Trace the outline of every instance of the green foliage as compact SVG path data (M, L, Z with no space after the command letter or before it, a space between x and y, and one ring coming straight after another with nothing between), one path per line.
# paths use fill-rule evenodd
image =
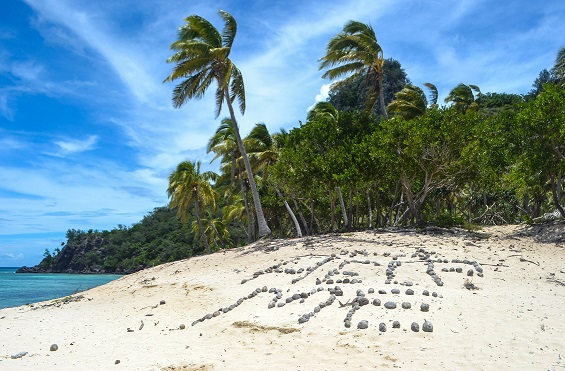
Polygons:
M72 229L67 232L68 239L63 250L56 249L52 255L46 250L42 261L39 266L48 270L61 258L66 249L75 251L81 246L92 244L96 241L102 242L80 256L78 263L84 267L101 266L104 272L113 273L131 272L143 268L190 257L204 252L204 246L196 239L191 231L177 219L176 210L165 207L155 209L140 221L129 228L121 225L109 231L101 231L93 230L90 234ZM231 237L229 246L239 246L245 242L240 233L235 232ZM187 224L192 224L193 217L189 215ZM235 226L227 226L228 231L234 230Z

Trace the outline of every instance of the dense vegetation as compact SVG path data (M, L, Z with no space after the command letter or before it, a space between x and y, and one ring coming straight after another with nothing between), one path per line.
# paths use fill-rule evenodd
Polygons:
M109 232L69 231L67 244L97 235L105 239L103 255L87 254L83 258L108 270L128 269L155 264L252 241L269 234L275 237L289 237L358 229L433 224L444 226L467 226L533 221L549 212L565 217L562 205L563 178L565 174L565 48L559 51L554 68L542 71L529 94L483 93L477 85L460 83L448 93L443 105L438 102L439 91L432 83L425 83L425 90L412 84L398 61L386 58L370 25L350 21L328 44L325 56L320 59L320 68L328 79L344 78L332 86L329 101L318 103L309 113L305 122L287 132L269 133L265 124L259 122L246 137L241 138L232 105L236 100L243 115L245 108L245 93L242 74L228 58L237 29L234 19L227 12L219 12L225 24L221 33L202 17L189 16L171 47L175 53L168 61L176 64L167 81L182 80L173 91L173 105L178 108L191 98L200 99L212 83L216 84L216 116L225 102L230 115L222 120L208 144L208 149L220 163L220 174L200 173L200 162L184 161L169 176L170 209L160 208L130 228L121 227ZM45 265L57 259L46 253Z

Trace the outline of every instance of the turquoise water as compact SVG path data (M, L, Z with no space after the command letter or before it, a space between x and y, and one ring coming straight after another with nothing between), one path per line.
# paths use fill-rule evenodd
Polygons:
M69 274L16 274L15 271L19 268L12 268L0 267L0 309L8 307L11 307L68 296L94 287L99 286L121 277L120 275L91 275Z

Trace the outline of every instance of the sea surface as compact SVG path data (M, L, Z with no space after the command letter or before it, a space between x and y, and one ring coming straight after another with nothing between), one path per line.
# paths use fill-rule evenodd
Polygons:
M18 306L67 296L99 286L121 277L120 275L105 275L67 274L25 274L15 273L18 268L8 267L0 267L0 309L10 307Z

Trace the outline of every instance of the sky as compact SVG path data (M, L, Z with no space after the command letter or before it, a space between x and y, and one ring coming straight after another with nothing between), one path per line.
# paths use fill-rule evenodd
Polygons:
M154 209L167 204L167 176L183 160L202 161L203 170L218 170L205 146L227 111L214 118L214 86L202 100L190 101L178 110L170 104L174 83L162 83L174 66L166 63L177 30L189 14L201 15L221 30L222 24L217 9L231 12L239 26L230 57L244 76L247 108L244 116L237 115L243 136L257 123L264 122L271 132L296 127L315 103L326 98L331 81L322 79L318 61L324 54L327 42L351 19L372 25L386 58L398 59L412 83L421 87L428 81L438 86L441 101L457 83L476 84L485 92L526 94L541 71L553 67L558 50L565 45L565 0L532 1L528 0L425 0L328 0L324 1L216 0L167 1L163 0L0 0L0 266L36 265L46 249L52 250L64 243L67 229L111 229L119 225L133 225Z

